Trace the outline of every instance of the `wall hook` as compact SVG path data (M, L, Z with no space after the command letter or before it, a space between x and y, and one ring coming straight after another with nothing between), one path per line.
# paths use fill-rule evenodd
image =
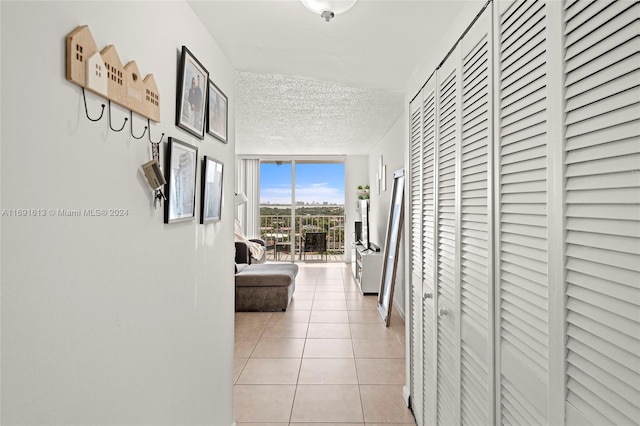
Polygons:
M86 97L84 87L82 87L82 91L84 103L84 106L86 115L89 120L94 122L98 121L102 118L104 113L105 106L104 102L101 106L102 108L100 116L98 118L94 119L89 116L88 111Z
M148 136L149 142L152 144L157 144L161 143L163 138L165 134L164 132L162 133L160 138L159 141L156 142L152 141L150 133L151 133L150 128L150 121L148 118L148 131L149 129Z
M134 112L130 111L130 115L131 119L130 122L130 126L131 136L135 139L142 139L148 129L148 126L145 126L143 133L138 137L133 134L133 113Z
M108 114L109 120L109 126L113 132L119 132L123 130L125 126L127 121L128 121L128 117L125 117L124 122L121 128L117 130L112 127L111 120L111 101L109 101L109 110Z

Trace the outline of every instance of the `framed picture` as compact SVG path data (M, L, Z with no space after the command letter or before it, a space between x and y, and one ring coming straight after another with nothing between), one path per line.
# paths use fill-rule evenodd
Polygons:
M206 94L206 87L208 80L208 72L189 50L186 46L182 46L182 51L178 76L176 111L176 125L201 139L204 139Z
M165 203L165 208L164 223L171 223L193 219L195 214L196 173L197 169L197 148L169 136L168 141L168 152L166 156L166 162L167 200Z
M223 172L223 163L205 155L203 163L201 193L201 207L200 224L219 221L221 220Z
M207 133L226 143L228 142L228 100L225 94L209 79L208 90L207 117Z

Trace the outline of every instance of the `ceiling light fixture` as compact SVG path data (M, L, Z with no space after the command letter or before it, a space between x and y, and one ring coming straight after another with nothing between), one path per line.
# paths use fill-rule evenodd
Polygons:
M328 22L336 15L346 12L355 4L357 0L301 0L304 5L310 10L318 14Z

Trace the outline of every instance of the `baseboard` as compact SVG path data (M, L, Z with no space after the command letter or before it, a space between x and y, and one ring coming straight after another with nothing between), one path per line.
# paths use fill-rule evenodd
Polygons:
M399 307L395 301L393 303L394 308L402 318L405 322L406 324L406 319L404 310L399 308Z
M405 385L404 387L403 385L403 397L405 404L408 408L412 408L410 406L410 392L409 388Z

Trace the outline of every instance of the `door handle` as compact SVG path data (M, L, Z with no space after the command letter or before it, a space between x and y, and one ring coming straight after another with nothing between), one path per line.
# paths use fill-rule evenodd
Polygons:
M423 296L423 302L427 300L425 299L430 299L434 296L433 295L432 293L424 293Z
M438 310L438 315L441 319L442 318L447 315L448 315L449 311L448 309L440 307Z

